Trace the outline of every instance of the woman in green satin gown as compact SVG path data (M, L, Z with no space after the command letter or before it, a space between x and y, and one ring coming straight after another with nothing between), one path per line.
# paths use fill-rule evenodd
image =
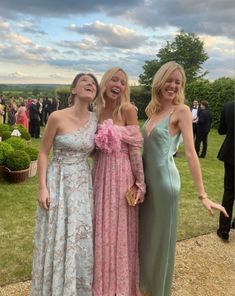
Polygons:
M213 209L217 209L227 215L225 209L220 205L213 202L208 198L204 188L199 161L196 153L194 147L192 127L192 116L189 107L184 104L184 100L185 74L183 68L178 64L172 61L163 65L155 75L152 88L152 98L146 109L148 119L144 126L144 167L147 190L145 201L140 208L140 287L143 294L153 296L167 296L171 295L171 288L174 266L174 261L176 241L178 198L180 187L180 177L174 161L173 156L176 152L182 137L184 143L185 153L193 179L197 189L199 198L205 208L212 212Z

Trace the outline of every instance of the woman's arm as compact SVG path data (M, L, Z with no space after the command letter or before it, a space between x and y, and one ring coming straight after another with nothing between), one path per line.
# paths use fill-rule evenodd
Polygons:
M47 170L48 158L49 153L53 143L53 141L58 129L58 123L57 114L52 113L49 117L44 133L41 143L38 159L38 175L39 189L39 193L38 198L39 204L42 208L47 209L49 208L49 193L47 188L46 179Z
M141 150L141 145L133 145L129 144L128 148L129 152L129 156L131 165L132 172L135 178L135 185L133 189L135 192L136 190L136 195L135 204L139 203L144 201L145 190L146 191L144 178L143 165ZM137 115L137 111L135 106L131 104L127 104L129 105L126 105L123 111L126 125L134 125L139 126ZM136 126L135 134L132 135L136 138L140 138L140 143L142 139L141 133Z
M194 147L193 135L192 126L192 117L191 113L189 109L186 105L178 106L177 114L178 122L178 126L182 134L183 138L184 145L186 158L189 166L190 171L197 189L199 198L202 202L204 206L212 215L213 209L217 209L223 212L226 217L227 215L225 209L219 204L213 202L208 198L204 188L199 160Z

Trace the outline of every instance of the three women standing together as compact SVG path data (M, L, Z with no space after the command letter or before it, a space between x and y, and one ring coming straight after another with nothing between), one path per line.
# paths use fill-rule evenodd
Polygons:
M185 79L183 68L174 62L168 62L158 71L153 82L152 99L147 108L148 120L144 128L144 165L147 194L140 212L140 237L138 233L139 223L138 218L139 204L144 201L145 187L141 151L143 141L138 124L136 108L131 104L127 75L122 69L114 68L106 72L101 80L99 93L97 81L92 74L80 74L75 77L71 89L74 103L72 107L53 113L49 118L42 142L39 157L39 206L37 212L31 295L38 296L91 296L136 296L144 294L155 296L165 296L170 295L174 258L176 234L177 201L180 185L178 173L174 163L173 156L179 144L181 133L184 139L186 156L202 203L210 212L214 208L218 209L226 215L224 208L208 199L204 189L198 160L194 148L189 107L183 104ZM131 187L135 193L135 206L129 206L124 196ZM93 194L88 158L92 150L94 155L93 172ZM96 113L88 112L88 105L96 97ZM47 170L47 157L53 144L53 158ZM140 270L141 276L139 289L139 270L138 239L140 243Z

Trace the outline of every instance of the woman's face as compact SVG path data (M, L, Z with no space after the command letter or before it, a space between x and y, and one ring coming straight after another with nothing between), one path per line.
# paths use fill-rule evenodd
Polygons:
M182 86L182 75L180 71L176 69L170 74L168 78L164 84L161 89L161 98L165 100L174 100L177 94L181 90Z
M109 99L112 100L116 100L121 97L121 96L124 92L125 91L127 82L125 74L124 75L123 71L120 70L116 72L112 77L106 84L106 90L104 96Z
M96 82L95 81L91 76L87 75L83 75L82 78L81 76L77 82L76 86L73 90L73 94L76 94L80 99L84 99L90 102L95 98L97 90Z

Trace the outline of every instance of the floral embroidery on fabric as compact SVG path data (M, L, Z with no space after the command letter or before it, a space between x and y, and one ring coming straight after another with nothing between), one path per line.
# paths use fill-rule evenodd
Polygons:
M49 191L51 204L49 210L47 211L38 207L36 217L32 279L32 283L31 296L92 296L93 266L93 227L92 223L93 215L93 199L91 173L88 161L88 157L94 148L94 138L97 126L97 121L95 113L91 113L89 121L87 125L75 132L62 135L57 135L54 139L53 154L53 158L48 167L47 174L47 186Z

